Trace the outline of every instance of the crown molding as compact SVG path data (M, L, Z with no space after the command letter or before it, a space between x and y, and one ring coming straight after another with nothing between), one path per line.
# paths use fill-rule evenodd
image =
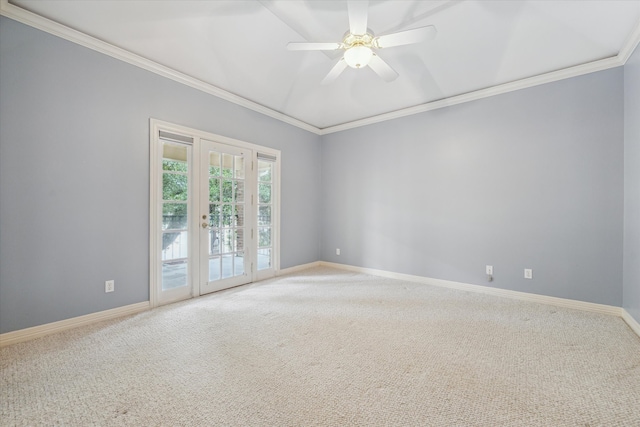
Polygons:
M621 61L621 65L627 64L626 63L637 47L640 43L640 22L638 22L634 30L630 35L624 45L616 57Z
M319 135L321 129L222 89L193 77L157 63L148 59L73 29L12 4L7 0L0 0L0 15L4 16L56 36L130 64L230 102L294 126Z
M320 134L324 135L395 119L468 102L544 84L620 66L624 64L616 56L560 70L523 79L455 96L383 114L322 129Z
M629 36L622 48L616 56L595 61L507 83L427 103L342 124L321 129L321 135L329 134L407 116L493 96L557 81L625 65L629 58L640 43L640 21Z
M318 135L325 135L434 110L557 81L621 66L625 64L640 42L640 21L636 26L622 48L616 56L595 61L519 80L394 111L329 127L321 128L312 125L227 91L118 47L11 4L8 0L0 0L0 14L27 25L112 57L227 101Z

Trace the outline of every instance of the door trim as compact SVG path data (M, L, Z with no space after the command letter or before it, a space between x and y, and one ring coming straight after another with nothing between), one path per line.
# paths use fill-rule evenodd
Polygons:
M161 240L157 231L161 226L161 214L159 207L162 196L161 163L162 144L159 137L161 131L192 137L194 142L192 152L195 176L199 178L200 140L204 139L253 151L252 160L257 168L257 152L276 157L274 174L275 178L274 186L276 197L274 203L276 208L273 214L274 234L274 253L272 261L272 269L258 272L255 263L251 273L252 281L261 280L278 275L280 270L280 212L281 208L280 185L280 166L281 154L280 150L275 149L167 122L150 118L150 131L149 135L150 147L149 178L150 176L149 193L149 298L151 307L156 307L166 302L161 301L157 285L161 277L160 271L159 248L161 244ZM192 274L192 286L190 297L198 296L200 292L200 270L196 255L189 270ZM199 193L197 182L193 189L196 197ZM192 247L199 247L198 241L194 241ZM256 222L256 215L253 215L253 221ZM252 227L257 230L255 222ZM192 212L197 216L199 212ZM200 234L199 230L194 234ZM165 301L169 303L174 301Z

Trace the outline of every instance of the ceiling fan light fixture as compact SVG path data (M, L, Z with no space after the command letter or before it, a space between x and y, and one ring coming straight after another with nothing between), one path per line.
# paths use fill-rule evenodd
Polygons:
M359 0L348 0L349 18L349 30L345 32L341 43L313 42L290 42L287 46L287 50L343 50L344 54L322 81L321 85L332 83L348 66L357 69L369 67L386 82L390 82L398 78L398 73L381 58L373 50L422 42L430 38L434 38L437 32L433 25L377 36L367 27L368 17L367 5L369 1Z
M373 55L372 49L366 46L358 45L350 48L345 51L344 55L344 59L347 64L348 65L353 68L361 68L367 66L371 59Z

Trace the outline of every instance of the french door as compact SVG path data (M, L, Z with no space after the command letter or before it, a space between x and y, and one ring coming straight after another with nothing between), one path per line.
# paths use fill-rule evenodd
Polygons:
M252 151L202 139L201 144L201 184L201 219L200 258L200 277L206 279L201 281L200 294L211 292L248 283L252 280L250 273L251 269L252 251L248 249L253 247L251 198L254 192L252 183L246 180L252 176L250 167L253 157Z
M154 306L237 286L275 275L279 267L279 151L151 119L150 206L150 300Z

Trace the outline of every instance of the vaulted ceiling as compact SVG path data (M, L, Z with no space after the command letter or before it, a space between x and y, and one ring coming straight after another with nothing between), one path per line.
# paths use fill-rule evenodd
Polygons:
M148 63L157 63L169 74L175 71L176 79L226 97L300 126L322 133L401 114L469 98L469 94L491 93L492 88L510 89L619 65L622 53L628 55L640 38L640 0L608 1L479 1L469 0L415 1L385 0L368 2L368 26L376 36L428 25L437 27L437 38L420 43L379 50L379 54L400 76L388 84L370 69L347 69L330 85L321 85L321 81L340 58L340 51L287 51L286 46L289 41L339 42L349 27L347 1L277 0L241 1L171 1L59 0L55 1L3 0L3 9L35 14L117 47L120 52L133 53L131 62L141 58ZM82 40L82 34L68 35Z

